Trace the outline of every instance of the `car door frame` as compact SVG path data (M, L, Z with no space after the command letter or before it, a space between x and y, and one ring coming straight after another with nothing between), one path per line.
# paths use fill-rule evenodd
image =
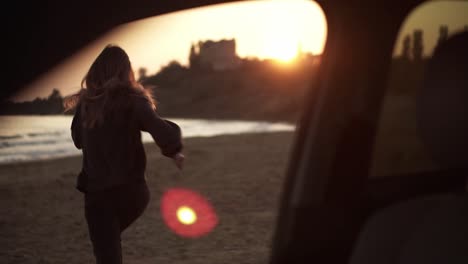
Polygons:
M271 254L270 263L347 263L360 228L369 214L368 204L366 200L367 184L378 121L385 91L395 42L401 25L408 13L423 1L402 1L382 2L366 1L318 1L326 16L328 28L327 40L317 78L311 85L306 101L304 113L299 123L295 141L286 176Z

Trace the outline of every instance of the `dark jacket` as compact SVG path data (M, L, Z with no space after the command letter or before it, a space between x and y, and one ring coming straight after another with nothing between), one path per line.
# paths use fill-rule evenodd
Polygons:
M71 126L71 131L74 144L78 149L82 149L83 155L82 169L77 179L77 189L86 193L94 192L108 189L126 184L143 181L146 164L146 158L141 138L141 131L149 132L160 149L163 155L171 157L182 150L181 133L180 128L174 123L160 118L145 97L129 95L126 99L128 104L121 108L105 115L102 122L89 129L83 126L80 106L78 106Z

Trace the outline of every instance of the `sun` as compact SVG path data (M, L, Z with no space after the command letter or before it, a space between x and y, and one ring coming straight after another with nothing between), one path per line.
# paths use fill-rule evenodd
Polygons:
M298 21L296 21L290 17L286 17L282 10L276 9L275 12L271 12L268 17L270 26L263 33L263 57L274 59L283 62L290 62L298 56L299 50L300 37L298 25ZM278 19L279 16L285 19Z
M298 44L294 40L288 39L283 39L279 38L277 39L273 39L265 48L264 53L265 51L265 56L283 62L290 62L297 57L298 53Z

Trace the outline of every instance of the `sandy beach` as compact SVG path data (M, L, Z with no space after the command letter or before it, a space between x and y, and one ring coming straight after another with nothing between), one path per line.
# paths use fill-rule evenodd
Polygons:
M151 191L151 201L143 216L122 234L124 263L267 263L285 171L293 138L293 132L280 133L250 134L204 138L191 138L184 141L187 160L183 172L179 173L171 161L161 155L156 145L147 143L147 181ZM5 165L0 165L0 200L1 204L0 229L0 263L93 263L94 259L84 216L83 195L75 189L75 180L81 166L81 156L58 159ZM218 214L219 223L212 233L197 239L180 238L166 227L160 214L160 199L163 192L172 187L181 187L193 189L208 198Z

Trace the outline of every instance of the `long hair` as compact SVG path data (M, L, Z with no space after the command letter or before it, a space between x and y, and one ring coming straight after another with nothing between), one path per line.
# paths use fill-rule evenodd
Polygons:
M151 107L155 110L156 106L154 98L150 90L145 89L142 85L136 82L129 58L125 51L120 47L113 45L107 45L94 61L81 83L81 88L79 92L64 99L64 107L66 112L74 109L81 112L82 120L85 127L91 128L103 121L105 115L110 112L114 112L128 104L128 96L137 96L146 98Z

